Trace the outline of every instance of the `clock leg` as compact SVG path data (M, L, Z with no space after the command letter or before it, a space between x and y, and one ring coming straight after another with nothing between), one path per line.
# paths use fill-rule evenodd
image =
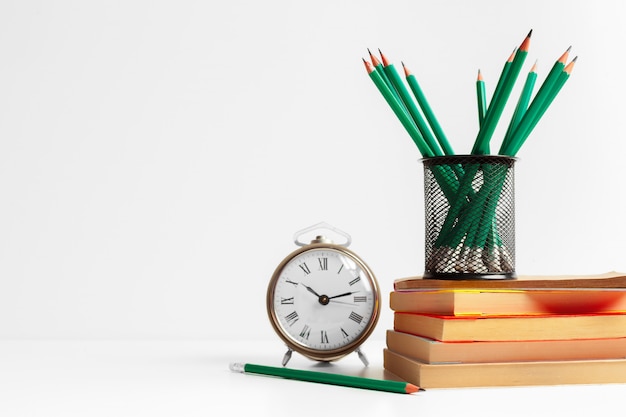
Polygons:
M285 367L291 358L293 350L290 348L289 347L287 351L284 355L282 361L282 365Z
M361 350L359 347L356 351L360 360L363 362L364 366L369 366L369 362L366 356Z

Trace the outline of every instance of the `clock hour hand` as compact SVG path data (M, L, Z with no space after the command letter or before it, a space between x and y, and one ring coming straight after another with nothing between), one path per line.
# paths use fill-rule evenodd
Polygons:
M304 284L302 284L308 291L312 293L318 297L320 297L320 296L315 290L308 286Z
M307 290L313 294L318 297L319 304L326 305L329 303L330 299L327 295L319 295L315 290L308 286L304 284L302 284Z

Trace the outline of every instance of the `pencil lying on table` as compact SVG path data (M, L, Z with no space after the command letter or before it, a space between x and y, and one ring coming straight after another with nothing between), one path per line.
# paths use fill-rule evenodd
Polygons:
M228 366L233 372L257 374L263 375L280 377L288 379L349 387L382 391L408 394L420 391L419 387L409 383L397 381L372 379L353 376L322 372L310 371L251 364L247 363L232 363Z

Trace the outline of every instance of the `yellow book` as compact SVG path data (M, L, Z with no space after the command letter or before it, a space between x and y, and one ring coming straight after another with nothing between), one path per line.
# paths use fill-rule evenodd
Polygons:
M577 289L545 290L541 289L529 290L475 289L458 289L399 291L390 292L390 308L397 312L409 312L446 315L506 315L525 314L579 314L621 312L626 312L626 288L622 289Z
M503 289L540 289L589 288L626 288L626 273L612 271L603 274L589 275L570 275L546 276L524 275L518 277L514 280L448 280L424 279L419 276L398 279L394 281L394 290L399 291L405 290L426 289L457 289L461 288L480 289L490 288Z

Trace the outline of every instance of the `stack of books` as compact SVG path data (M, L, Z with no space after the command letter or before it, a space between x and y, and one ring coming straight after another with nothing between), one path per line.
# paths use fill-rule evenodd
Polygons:
M528 276L508 281L460 281L408 278L396 280L390 296L390 306L394 313L394 328L387 331L384 365L386 370L409 382L425 388L510 386L615 383L626 383L626 274L612 272L595 276L558 276L550 277Z

